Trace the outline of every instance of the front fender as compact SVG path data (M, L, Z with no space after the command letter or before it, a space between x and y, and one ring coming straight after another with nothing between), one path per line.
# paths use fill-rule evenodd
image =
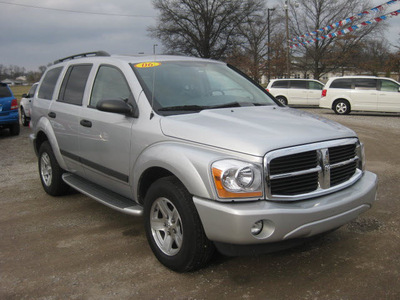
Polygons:
M60 149L52 126L50 122L47 118L43 117L38 120L38 121L35 127L34 134L35 137L33 139L35 140L34 145L36 154L37 153L39 153L40 144L38 144L39 140L38 139L41 134L44 134L49 142L52 148L54 154L60 167L63 169L67 169L66 163L65 162L60 152Z
M219 159L228 157L232 157L232 155L227 156L227 153L222 153L207 147L190 144L184 144L177 142L164 142L155 144L144 150L137 160L133 168L134 179L133 186L133 193L138 196L138 185L142 174L148 169L156 167L164 169L170 172L180 180L188 190L190 194L209 199L216 199L216 196L210 173L211 163Z

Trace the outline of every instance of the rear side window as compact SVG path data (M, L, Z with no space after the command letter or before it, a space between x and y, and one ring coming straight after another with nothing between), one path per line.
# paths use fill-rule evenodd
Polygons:
M289 84L289 81L287 80L278 80L280 81L276 81L272 84L271 88L288 88Z
M2 85L1 83L0 88L0 98L12 97L12 95L9 89L6 85Z
M352 79L336 79L331 83L330 88L350 89L351 89L352 85Z
M62 69L62 67L58 67L50 70L47 72L42 82L39 90L38 95L39 98L51 100L52 98L55 87Z
M375 79L360 78L356 78L355 81L355 89L364 90L376 90L377 86L377 80Z
M74 65L69 67L67 71L62 84L58 101L76 105L81 105L82 103L84 93L86 85L87 80L92 67L92 64L86 64L82 65Z
M292 80L291 83L290 88L293 89L307 89L307 82L302 80Z

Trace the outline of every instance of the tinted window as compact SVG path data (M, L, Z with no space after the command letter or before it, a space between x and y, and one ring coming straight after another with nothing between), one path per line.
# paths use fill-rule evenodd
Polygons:
M39 98L48 99L52 99L53 94L55 87L56 84L62 69L62 67L58 67L50 70L47 72L41 84L38 95Z
M309 84L309 89L316 90L321 90L323 89L323 85L322 84L318 82L310 81Z
M307 87L307 85L306 81L300 80L292 80L290 86L290 88L295 89L306 89Z
M28 93L28 98L32 98L33 97L38 85L36 84L34 84L31 88Z
M6 85L2 85L1 83L0 88L0 98L11 97L12 97L12 95L9 89Z
M109 66L101 66L98 71L96 77L93 87L92 93L90 101L90 106L95 107L100 100L106 100L127 99L131 96L131 92L124 76L121 71L113 67Z
M274 88L288 88L289 81L287 80L278 80L280 81L275 81L272 85L271 87Z
M335 79L331 84L330 88L336 88L347 89L351 89L352 83L352 79Z
M77 105L81 105L82 103L84 93L86 84L92 65L75 65L69 67L67 71L62 84L58 101Z
M377 80L375 79L360 78L356 78L355 81L355 89L370 90L376 90L377 84Z
M380 89L381 91L394 92L399 92L399 90L400 86L396 83L392 81L388 80L380 80L381 84L381 88Z

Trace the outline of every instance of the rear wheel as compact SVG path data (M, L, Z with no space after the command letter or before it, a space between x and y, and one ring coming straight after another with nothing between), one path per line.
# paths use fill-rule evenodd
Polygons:
M277 96L276 98L281 104L286 105L288 104L288 102L286 98L282 96Z
M336 114L343 115L349 114L351 110L350 103L346 100L344 100L340 99L342 100L338 100L334 102L333 108Z
M49 194L53 196L57 196L61 195L66 194L69 188L67 184L62 180L63 169L59 166L51 147L49 143L46 141L40 146L39 153L39 159L38 161L39 173L42 185L45 191Z
M16 123L10 126L10 134L14 136L19 135L20 131L20 124L18 123Z
M199 217L191 196L184 186L174 177L162 178L153 183L146 195L144 206L144 216L146 235L151 248L158 260L167 267L175 271L182 272L193 271L202 267L210 260L214 251L214 245L206 237Z

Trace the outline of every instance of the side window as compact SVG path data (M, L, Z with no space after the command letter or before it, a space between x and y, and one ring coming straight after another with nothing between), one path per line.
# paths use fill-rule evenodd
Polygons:
M350 89L352 88L352 79L336 79L331 83L330 88Z
M125 77L120 70L114 67L103 65L105 66L100 66L95 79L89 104L90 107L96 107L97 103L101 100L106 100L127 99L132 95Z
M355 81L355 89L362 90L376 90L377 88L377 81L376 79L360 78L356 78Z
M38 91L38 96L39 98L51 100L52 98L55 87L56 84L63 67L58 67L53 69L52 69L47 72L40 86L39 93Z
M278 80L280 81L276 81L272 84L271 88L288 88L288 85L289 81L287 80Z
M34 84L31 88L28 93L28 98L32 98L33 97L35 92L37 88L37 84Z
M399 90L400 86L394 82L387 80L380 80L381 84L381 88L380 89L381 91L392 92L399 92Z
M306 81L302 80L291 80L290 88L293 89L307 89L307 86Z
M58 101L76 105L81 105L82 103L84 93L86 84L92 65L90 64L86 64L82 65L74 65L69 67L64 78L60 91L59 97Z
M323 85L318 82L310 81L309 82L309 89L314 90L323 90Z

